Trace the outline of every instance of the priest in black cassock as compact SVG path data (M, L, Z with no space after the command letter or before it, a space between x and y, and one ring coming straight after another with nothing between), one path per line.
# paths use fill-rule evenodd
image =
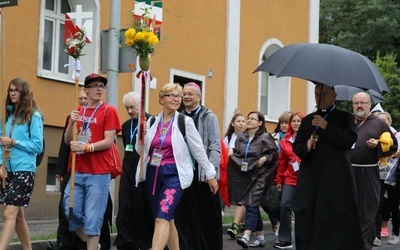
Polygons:
M293 207L295 214L295 233L297 250L337 250L342 249L363 250L363 242L358 215L355 179L349 155L349 150L357 139L356 125L352 114L337 109L334 104L336 96L334 88L323 84L316 84L314 92L318 110L308 115L302 120L293 148L296 155L300 157L302 161L300 166L296 191Z
M116 219L116 225L118 233L114 243L119 250L127 250L150 249L151 245L154 228L154 220L151 211L150 203L145 184L145 182L139 183L138 187L135 187L135 178L137 166L140 157L134 148L138 131L138 122L140 102L140 94L134 92L130 92L123 96L123 103L128 113L131 118L122 124L122 136L124 148L123 169L123 173L120 178L119 195L119 210ZM147 113L146 118L151 117Z

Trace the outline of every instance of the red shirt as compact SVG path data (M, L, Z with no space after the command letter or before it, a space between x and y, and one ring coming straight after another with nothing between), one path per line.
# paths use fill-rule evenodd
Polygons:
M79 115L79 120L77 123L77 139L86 143L94 143L104 139L104 132L108 130L115 130L118 134L121 130L121 126L119 117L116 108L103 103L99 107L95 113L93 114L96 108L87 108L81 107ZM112 148L81 154L76 154L75 171L80 173L103 174L111 173L111 167L113 159ZM82 125L84 120L86 124L89 122L87 129Z

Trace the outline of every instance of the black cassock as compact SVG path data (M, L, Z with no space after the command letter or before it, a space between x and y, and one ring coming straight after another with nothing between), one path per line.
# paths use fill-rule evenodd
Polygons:
M316 128L310 123L316 113L312 113L306 116L302 121L293 146L294 153L302 159L299 171L298 180L294 201L296 249L319 250L356 250L363 249L363 243L358 215L355 180L348 151L356 143L357 135L354 116L349 113L331 107L325 112L318 112L328 123L326 130ZM314 150L307 152L307 141L311 136L315 128L317 132L318 141Z
M116 224L118 232L114 244L120 249L134 250L137 249L150 249L154 230L154 219L152 215L149 199L144 181L139 183L138 187L135 187L135 178L139 156L134 147L135 146L137 130L131 143L131 134L136 128L138 121L137 119L130 119L122 124L122 136L125 150L127 144L133 144L133 151L131 152L124 150L123 167L123 173L120 178L119 195L119 210L116 219ZM150 116L146 115L147 119Z

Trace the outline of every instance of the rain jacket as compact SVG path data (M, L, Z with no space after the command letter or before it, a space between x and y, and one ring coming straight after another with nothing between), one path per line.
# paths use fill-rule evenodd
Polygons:
M230 203L236 205L249 205L254 207L259 206L266 193L268 186L272 183L276 168L276 164L278 157L278 153L276 145L271 135L267 133L260 135L256 135L251 141L247 156L248 166L249 170L246 172L242 172L241 169L242 162L245 158L246 146L250 138L248 130L247 131L238 135L235 146L234 153L229 156L228 167L228 188ZM259 168L255 166L259 160L263 155L267 158L266 162Z
M278 161L277 173L274 179L275 184L285 184L293 186L297 186L298 171L294 171L294 169L291 163L296 162L300 164L301 160L298 156L294 154L292 144L294 140L291 136L289 137L285 136L283 140L281 141L280 145L280 149Z

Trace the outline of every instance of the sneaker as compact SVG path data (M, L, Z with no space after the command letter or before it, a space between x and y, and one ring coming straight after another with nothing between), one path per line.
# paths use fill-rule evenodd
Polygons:
M389 237L389 229L387 228L382 228L381 231L381 237Z
M388 243L389 244L393 245L397 245L399 242L400 241L399 236L398 236L391 234L393 235L389 238Z
M243 234L245 230L245 224L240 223L238 227L239 229L238 230L238 234Z
M381 240L376 237L373 243L374 246L381 246Z
M230 239L235 239L238 233L239 228L237 224L236 223L232 223L232 226L231 224L230 228L227 229L227 234L232 238Z
M264 240L260 240L258 237L256 240L249 244L249 247L265 247L266 243L266 241Z
M242 237L242 238L237 239L237 245L238 243L241 247L242 245L242 248L249 248L249 241Z
M101 248L101 245L99 243L98 245L98 250L102 249Z
M283 249L289 249L293 248L293 246L291 242L282 242L284 241L277 243L273 245L274 248Z

